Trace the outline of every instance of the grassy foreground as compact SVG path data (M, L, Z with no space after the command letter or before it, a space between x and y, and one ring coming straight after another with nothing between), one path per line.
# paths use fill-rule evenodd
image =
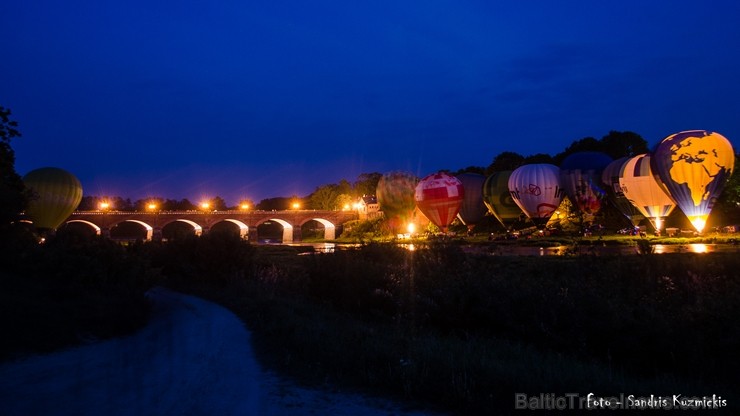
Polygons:
M736 276L740 261L736 255L696 255L692 254L596 257L490 257L464 254L456 245L435 244L411 251L391 245L370 244L354 250L303 257L289 248L259 247L252 254L251 279L227 274L222 280L211 275L208 281L189 279L173 282L175 286L222 303L237 313L252 330L263 361L280 372L314 383L331 382L427 403L462 414L507 413L513 410L514 393L580 393L654 395L715 395L740 399L736 386L739 364L735 358L740 344L739 304L740 282Z
M33 247L17 251L14 266L1 274L4 342L4 360L30 350L49 350L93 338L102 338L132 331L146 321L147 309L143 292L153 285L164 285L214 300L233 310L249 326L263 364L311 384L329 383L384 394L462 414L505 414L513 412L514 394L568 393L611 395L720 395L737 410L740 338L740 257L735 254L652 254L619 256L512 257L469 254L450 242L428 243L410 251L392 244L367 244L351 250L314 255L293 247L255 246L227 235L212 234L165 244L138 244L124 248L103 240L86 241L63 236L43 248Z

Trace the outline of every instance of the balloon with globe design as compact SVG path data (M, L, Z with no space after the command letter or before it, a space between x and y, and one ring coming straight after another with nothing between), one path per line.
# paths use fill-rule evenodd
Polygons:
M697 231L702 232L715 203L733 172L735 155L731 144L728 139L718 133L704 130L692 130L681 132L668 136L659 143L653 152L651 160L652 170L656 178L686 216Z

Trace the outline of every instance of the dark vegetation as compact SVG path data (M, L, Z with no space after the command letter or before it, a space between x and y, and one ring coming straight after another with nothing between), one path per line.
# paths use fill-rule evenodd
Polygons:
M736 254L651 254L624 256L507 257L466 254L455 243L434 242L411 251L389 244L371 244L327 254L313 254L305 249L282 246L253 246L226 232L185 238L165 244L149 243L122 246L103 239L70 233L60 233L41 246L30 240L15 249L2 272L2 359L8 359L131 332L145 322L148 310L144 292L153 285L164 285L222 303L240 316L254 333L254 340L263 363L280 372L312 384L335 383L426 403L465 414L510 412L514 392L537 393L663 394L720 395L733 401L740 398L736 385L740 363L735 359L740 343L740 280L737 275L740 259Z
M41 353L132 332L147 322L149 306L144 294L151 284L150 276L153 272L146 258L136 251L134 247L126 248L110 240L69 233L61 233L41 246L30 233L26 238L17 238L9 245L7 241L0 242L0 258L3 266L0 270L0 330L4 334L0 346L0 359L4 360L21 357L29 353Z

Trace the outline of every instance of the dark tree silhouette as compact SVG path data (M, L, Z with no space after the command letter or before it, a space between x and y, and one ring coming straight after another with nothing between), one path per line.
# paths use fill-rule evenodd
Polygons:
M598 140L592 137L587 137L582 139L574 141L562 152L556 155L554 159L555 164L559 166L566 157L572 154L577 152L588 151L603 151L603 144Z
M15 155L11 145L11 140L21 136L17 122L11 119L11 111L0 105L0 228L7 230L17 219L20 212L24 210L28 201L28 194L23 183L22 179L15 170Z
M489 175L495 172L513 170L524 164L525 157L515 152L505 151L494 157L493 161L486 169L486 175Z
M602 148L600 149L614 159L628 156L630 157L649 152L649 148L647 142L639 135L633 132L627 131L621 132L615 131L611 131L600 140Z
M477 166L468 166L468 167L461 169L459 169L455 172L452 174L455 176L465 173L473 173L480 174L484 175L486 171L486 168L481 167Z
M548 154L540 153L532 155L526 157L523 164L541 164L545 163L550 164L555 164L553 157Z
M364 173L360 174L356 180L353 185L355 196L359 197L365 195L375 195L378 183L383 174L376 172L371 173Z

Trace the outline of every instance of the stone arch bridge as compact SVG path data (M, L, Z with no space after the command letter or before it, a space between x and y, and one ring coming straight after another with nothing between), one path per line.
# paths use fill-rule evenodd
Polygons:
M301 241L301 226L311 221L316 221L322 224L324 228L324 239L331 240L341 233L342 226L345 222L358 219L358 213L354 211L300 210L291 210L269 211L251 210L249 211L171 211L148 212L100 211L77 211L65 220L65 224L74 223L83 223L93 228L97 234L110 237L110 229L124 222L132 222L141 225L146 231L146 240L161 240L163 227L174 222L182 222L191 225L196 235L200 235L207 232L217 223L228 222L238 227L240 236L254 242L258 241L257 229L259 225L272 220L282 225L283 231L282 242Z

